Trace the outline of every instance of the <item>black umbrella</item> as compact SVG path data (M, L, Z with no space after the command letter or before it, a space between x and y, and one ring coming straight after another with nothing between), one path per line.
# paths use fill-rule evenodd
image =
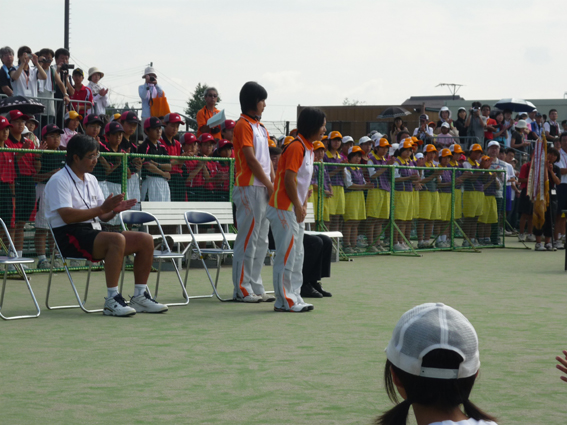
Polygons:
M412 113L401 107L390 107L385 110L379 115L375 118L380 119L390 119L409 115Z
M517 98L505 98L497 102L493 107L503 110L509 109L513 112L530 112L536 109L535 105L532 103L523 99Z
M45 108L43 104L36 100L27 98L23 96L14 96L6 98L0 100L0 113L6 113L12 110L18 110L24 114L31 115L39 114L44 112Z

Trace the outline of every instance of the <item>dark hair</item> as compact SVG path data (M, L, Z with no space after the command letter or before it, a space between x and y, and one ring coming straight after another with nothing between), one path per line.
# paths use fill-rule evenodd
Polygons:
M553 112L559 112L555 109L550 109L548 113L549 115Z
M401 140L402 139L402 135L407 134L409 137L410 135L409 131L403 130L402 130L396 135L397 142L398 144Z
M503 114L507 114L506 113L512 114L513 111L510 109L504 109L503 112Z
M558 150L554 148L548 148L547 151L548 156L550 154L555 155L558 160L560 159L560 154Z
M261 101L267 99L268 95L266 90L262 86L255 82L246 82L241 89L239 97L241 106L242 113L246 113L252 110L256 110L257 104Z
M510 152L515 154L515 149L513 148L507 148L505 151L506 154L510 153Z
M269 147L269 151L270 155L281 155L282 153L282 149L277 147Z
M403 151L408 150L412 151L412 148L399 148L394 152L393 156L397 158L398 157L400 156Z
M384 371L384 377L385 385L388 396L396 405L376 419L375 424L380 425L406 425L409 408L414 402L426 406L432 406L441 410L450 410L462 404L466 415L476 420L486 420L495 421L496 419L476 406L469 399L476 377L475 375L466 378L454 379L445 379L427 378L410 374L400 369L387 360ZM422 366L443 369L458 369L463 359L459 354L453 351L442 349L437 349L431 351L423 357ZM392 375L392 369L405 389L407 399L399 404Z
M484 104L481 106L481 110L485 108L488 108L489 110L491 109L490 105L486 104Z
M55 59L62 55L66 56L70 56L70 51L64 48L60 48L55 51Z
M567 132L562 132L559 139L560 141L565 137L567 137Z
M82 160L88 152L95 151L99 151L99 143L93 138L89 136L82 134L77 134L71 138L67 145L66 162L68 165L72 165L74 161L73 157L76 155Z
M323 125L325 121L326 116L324 112L317 108L307 107L301 111L297 120L297 127L298 133L307 139L311 138L313 136L318 134L320 129Z
M480 108L481 106L481 102L480 102L477 101L473 102L471 106L473 107L471 108Z
M27 46L21 46L18 50L17 54L18 60L19 65L21 62L19 58L24 54L22 53L32 54L31 48Z
M48 48L43 48L37 53L39 53L38 56L51 55L49 56L53 57L55 56L54 51Z

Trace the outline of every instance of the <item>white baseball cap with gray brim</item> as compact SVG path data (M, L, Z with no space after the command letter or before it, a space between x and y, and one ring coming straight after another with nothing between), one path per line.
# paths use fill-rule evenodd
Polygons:
M357 144L359 146L365 143L372 142L372 140L371 138L367 136L364 136L360 138Z
M342 138L342 142L343 144L347 143L352 142L354 143L354 139L350 136L345 136Z
M518 120L516 124L515 123L515 128L518 129L524 129L528 128L528 125L526 120Z
M492 140L494 141L489 142L487 146L487 148L489 148L493 146L498 146L500 148L501 146L499 142Z
M380 140L380 139L384 137L382 133L376 132L371 136L371 140L375 142Z
M443 122L441 126L442 127L449 128L450 130L450 124L447 122Z
M442 303L426 303L415 307L404 313L396 325L391 339L385 351L390 362L402 370L412 375L429 378L444 379L458 379L473 376L478 372L480 365L477 334L473 326L464 315L455 309ZM455 352L463 358L458 369L450 369L427 367L422 366L423 358L430 352L437 349L441 349Z

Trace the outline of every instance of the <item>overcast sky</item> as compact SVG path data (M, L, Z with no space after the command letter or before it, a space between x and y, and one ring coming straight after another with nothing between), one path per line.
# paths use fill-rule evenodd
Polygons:
M539 98L563 98L567 83L564 79L567 60L567 48L564 42L567 1L491 0L406 0L402 1L366 0L267 0L255 1L221 0L204 1L182 0L153 1L143 0L71 0L71 62L83 67L97 66L107 74L101 83L110 87L111 103L138 102L137 90L145 66L152 61L173 110L181 111L198 82L216 86L222 98L219 108L226 109L227 117L236 118L239 114L238 92L245 81L256 80L268 90L268 98L264 121L295 120L297 105L341 105L345 97L371 104L399 104L412 95L446 95L449 89L435 86L439 83L464 83L458 94L465 98L496 99L506 97ZM44 47L55 49L64 45L64 0L25 0L28 12L16 19L4 19L1 44L10 46L16 51L22 45L29 45L34 52Z

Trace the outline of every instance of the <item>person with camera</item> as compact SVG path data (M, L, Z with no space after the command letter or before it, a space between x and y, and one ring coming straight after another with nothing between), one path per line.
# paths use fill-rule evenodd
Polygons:
M38 94L40 98L54 99L57 88L63 93L65 91L65 87L56 66L52 66L51 64L55 55L52 49L44 48L37 53L39 63L45 72L47 77L45 80L39 80ZM56 111L54 101L50 100L40 100L46 107L44 114L40 118L40 128L43 128L45 125L53 123L55 119ZM70 100L69 96L63 95L64 103L68 104Z
M468 136L476 139L470 140L469 144L482 144L484 140L485 126L481 116L481 102L473 102L472 107L469 111L469 115L467 117L465 125L468 129Z
M204 107L198 112L196 117L198 130L197 133L197 137L204 133L210 133L215 139L219 140L222 138L221 133L221 126L218 126L211 128L207 125L208 120L221 111L215 108L218 97L218 91L213 87L209 87L205 90L204 97L206 103Z
M55 51L55 70L64 86L60 87L57 83L55 89L54 98L63 100L66 98L70 98L74 93L73 81L68 71L74 69L74 65L69 64L70 52L64 48L60 48ZM63 128L66 111L66 108L63 102L55 102L56 116L56 123Z
M10 72L10 76L13 89L13 95L19 95L29 97L38 97L38 80L46 80L47 76L45 72L38 62L38 56L32 53L31 49L27 46L23 46L18 49L18 67L14 70ZM30 68L30 62L32 62L35 68Z
M433 143L434 136L433 129L428 126L429 118L427 114L422 114L419 118L419 128L414 129L413 136L414 136L421 140L426 144Z
M145 79L145 83L139 86L138 90L142 105L142 122L145 122L146 119L151 117L151 109L152 99L163 96L163 91L157 82L157 76L153 67L146 67L144 74L141 78Z

